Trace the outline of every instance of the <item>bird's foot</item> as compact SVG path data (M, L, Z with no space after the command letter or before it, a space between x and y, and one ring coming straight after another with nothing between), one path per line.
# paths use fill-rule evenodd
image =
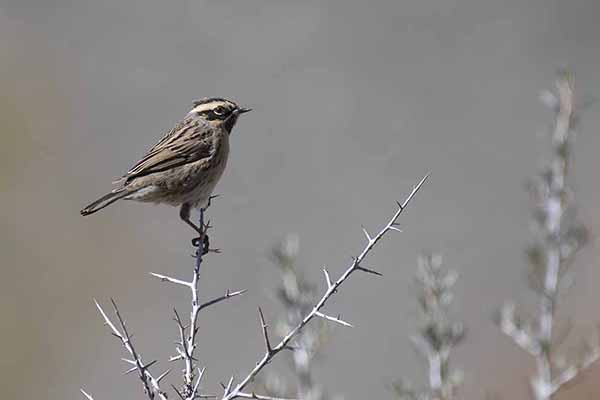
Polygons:
M206 255L207 253L211 251L209 247L209 237L205 232L204 234L202 246L202 255ZM192 239L192 244L195 248L200 246L201 237L197 237L197 238Z

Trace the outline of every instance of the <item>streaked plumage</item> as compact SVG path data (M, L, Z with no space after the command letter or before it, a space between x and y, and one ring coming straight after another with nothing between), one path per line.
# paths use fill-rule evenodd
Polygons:
M181 121L156 144L117 182L120 186L81 210L81 215L89 215L107 206L120 199L133 200L144 202L163 203L181 207L180 216L188 224L198 230L189 220L190 209L196 207L205 207L226 166L229 152L229 135L239 115L251 110L239 107L235 102L221 98L207 98L195 102L193 107L182 121Z

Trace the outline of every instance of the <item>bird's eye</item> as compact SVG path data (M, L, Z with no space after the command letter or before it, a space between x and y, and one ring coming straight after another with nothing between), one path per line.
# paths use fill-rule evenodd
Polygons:
M214 109L214 113L218 115L224 115L226 111L225 107L221 106L219 106Z

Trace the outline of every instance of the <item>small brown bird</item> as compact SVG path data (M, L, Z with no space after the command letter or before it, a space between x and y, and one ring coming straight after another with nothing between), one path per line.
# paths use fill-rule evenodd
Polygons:
M238 106L235 102L221 98L206 98L195 102L186 117L181 121L155 145L117 182L120 186L81 210L82 215L89 215L98 211L118 200L122 199L156 203L164 203L174 206L180 206L180 218L201 235L201 229L190 220L191 208L205 208L215 187L225 168L229 152L229 136L240 115L252 110Z

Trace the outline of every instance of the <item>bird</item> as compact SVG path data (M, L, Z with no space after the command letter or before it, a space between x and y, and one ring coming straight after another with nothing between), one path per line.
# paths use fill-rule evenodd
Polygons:
M250 108L241 107L233 101L224 98L212 97L195 101L186 116L180 121L165 135L136 163L119 179L113 183L119 185L115 189L83 208L80 212L82 216L88 216L108 206L121 199L179 206L179 217L202 237L204 236L203 227L197 225L190 220L191 210L197 208L203 210L208 206L214 189L225 169L230 151L229 137L240 115L249 112Z

